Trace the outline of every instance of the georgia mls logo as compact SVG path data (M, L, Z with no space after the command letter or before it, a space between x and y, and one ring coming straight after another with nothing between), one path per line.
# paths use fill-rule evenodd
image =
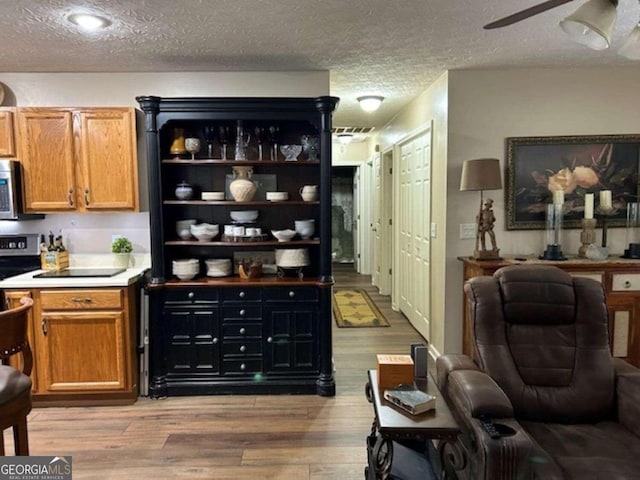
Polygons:
M72 476L72 457L61 457L57 456L53 457L35 456L31 457L0 457L0 480L71 480Z

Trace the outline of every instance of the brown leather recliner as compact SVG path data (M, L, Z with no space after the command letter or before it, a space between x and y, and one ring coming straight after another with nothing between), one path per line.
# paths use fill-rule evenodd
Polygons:
M502 268L490 277L475 277L466 282L464 287L473 324L474 360L464 355L444 355L436 360L439 387L460 424L462 433L456 442L442 446L448 477L473 480L528 479L552 480L559 479L600 480L640 479L640 370L610 355L608 317L602 285L592 279L573 277L555 266L520 265ZM481 423L488 418L502 435L493 439Z

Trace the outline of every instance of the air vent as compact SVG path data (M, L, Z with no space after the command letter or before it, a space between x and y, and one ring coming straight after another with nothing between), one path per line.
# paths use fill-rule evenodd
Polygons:
M332 127L332 133L336 135L342 134L346 134L361 135L365 136L373 131L375 127Z

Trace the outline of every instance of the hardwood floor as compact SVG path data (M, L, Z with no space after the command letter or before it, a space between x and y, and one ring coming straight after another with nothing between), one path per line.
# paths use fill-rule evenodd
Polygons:
M333 328L337 395L331 398L303 395L257 396L216 396L174 397L162 400L139 399L133 406L121 407L35 408L28 419L31 455L73 456L73 479L163 479L176 478L203 479L362 480L366 458L365 438L369 434L373 417L372 407L366 400L364 393L367 369L375 368L375 353L409 353L409 344L424 341L403 316L391 309L389 297L380 296L370 284L370 277L355 274L350 266L337 265L334 271L337 286L354 286L366 289L392 326L386 328ZM13 448L8 429L4 434L8 454Z

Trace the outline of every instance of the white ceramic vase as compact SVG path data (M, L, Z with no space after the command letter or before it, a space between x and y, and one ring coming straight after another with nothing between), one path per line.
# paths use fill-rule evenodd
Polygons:
M240 202L248 202L252 200L257 190L257 187L251 178L253 171L253 167L240 166L232 167L234 178L229 187L231 194L235 201Z

